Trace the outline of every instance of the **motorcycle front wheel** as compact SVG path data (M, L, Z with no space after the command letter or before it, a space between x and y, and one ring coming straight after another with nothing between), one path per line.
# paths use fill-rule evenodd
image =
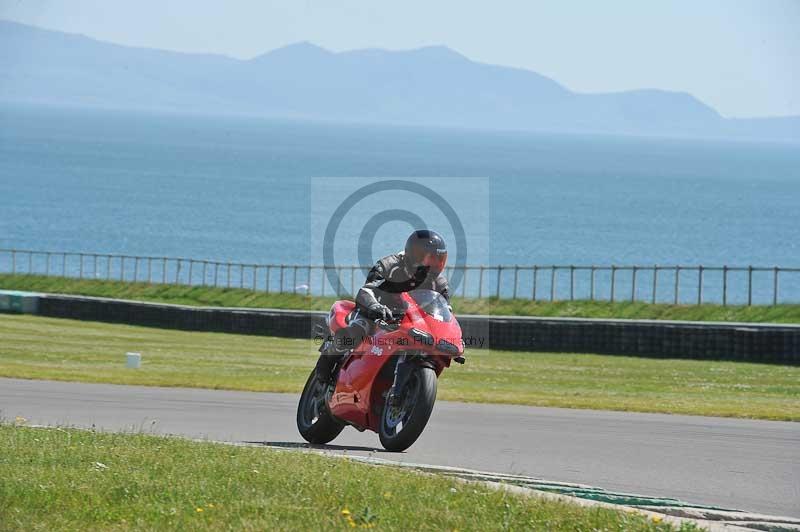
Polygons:
M424 429L432 412L436 397L438 380L434 370L426 367L417 367L409 377L400 402L394 406L384 405L379 430L380 441L385 449L398 452L407 449L416 441Z
M331 414L327 405L327 385L317 379L316 372L312 370L303 390L298 406L296 419L299 432L306 441L313 444L325 444L333 440L343 430L344 425Z

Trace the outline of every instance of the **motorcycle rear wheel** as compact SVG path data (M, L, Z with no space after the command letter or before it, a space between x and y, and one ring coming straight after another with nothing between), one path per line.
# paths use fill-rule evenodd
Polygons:
M438 380L434 370L426 367L417 367L409 377L400 405L393 407L386 404L383 409L379 430L379 436L381 443L386 450L399 452L408 448L418 439L425 427L432 412L436 397Z
M303 390L298 406L296 419L299 432L306 441L313 444L326 444L336 438L343 429L345 425L334 417L328 409L326 385L316 378L316 373L313 369Z

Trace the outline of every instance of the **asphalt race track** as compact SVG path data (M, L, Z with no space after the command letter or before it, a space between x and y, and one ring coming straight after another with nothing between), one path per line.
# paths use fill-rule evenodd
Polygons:
M800 423L529 407L438 402L425 434L407 452L399 454L382 451L376 434L347 428L331 446L332 450L408 462L454 466L501 473L523 474L553 481L581 483L612 490L679 499L696 503L800 518ZM32 424L90 427L107 430L133 429L236 442L259 442L291 447L303 442L295 428L296 395L0 379L0 416L8 421L22 415Z

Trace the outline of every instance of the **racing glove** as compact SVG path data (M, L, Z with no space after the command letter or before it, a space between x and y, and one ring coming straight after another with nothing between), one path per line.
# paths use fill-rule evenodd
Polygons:
M367 310L368 310L369 316L373 319L381 319L385 321L390 321L394 319L393 315L390 309L385 305L376 302L370 305Z

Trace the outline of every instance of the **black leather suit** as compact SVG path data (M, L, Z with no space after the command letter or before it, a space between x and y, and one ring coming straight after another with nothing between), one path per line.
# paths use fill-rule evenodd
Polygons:
M422 270L409 274L406 269L404 252L389 255L379 260L369 272L365 283L356 296L356 304L362 312L367 310L370 306L379 301L379 292L398 293L406 292L416 289L427 289L437 291L449 301L450 297L448 281L442 273L435 275Z
M421 269L410 275L407 271L404 251L381 258L370 270L365 283L356 295L356 312L351 316L347 327L337 331L333 342L328 342L321 347L321 355L317 365L317 375L328 377L335 364L347 350L359 344L365 335L368 336L374 333L375 324L369 310L371 306L377 303L392 305L387 301L387 294L397 294L417 289L427 289L437 291L449 301L450 297L448 281L442 273L433 274Z

